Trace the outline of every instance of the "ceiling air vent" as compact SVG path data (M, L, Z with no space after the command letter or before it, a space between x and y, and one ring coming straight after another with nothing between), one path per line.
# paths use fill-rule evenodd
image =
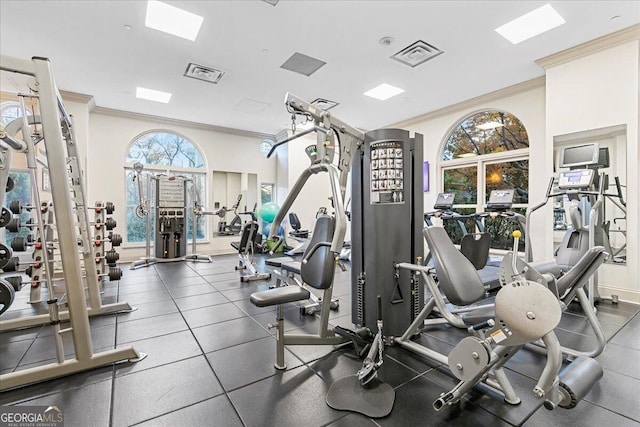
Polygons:
M392 58L411 67L415 67L445 52L423 41L419 40L418 41L401 50L391 57Z
M309 76L327 63L325 62L306 55L296 52L280 67L282 68L308 76Z
M196 79L215 84L219 82L224 74L222 71L192 63L189 63L187 68L184 74L184 76Z
M320 109L325 111L337 106L339 103L329 100L321 98L317 98L310 103Z

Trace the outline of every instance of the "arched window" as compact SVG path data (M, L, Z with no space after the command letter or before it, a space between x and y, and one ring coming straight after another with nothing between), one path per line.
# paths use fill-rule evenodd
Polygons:
M196 196L201 204L205 204L206 171L203 156L197 147L191 142L182 136L171 131L157 130L145 133L137 137L130 145L127 152L125 171L126 185L126 218L127 226L126 239L128 243L141 243L146 241L146 219L136 216L136 209L139 205L138 184L133 179L135 175L133 166L136 162L144 165L143 173L181 175L191 179L196 188ZM192 220L193 204L189 202L187 212L187 239L192 239ZM206 221L198 221L196 236L199 241L206 238ZM155 214L152 208L150 212L152 224L154 230ZM191 187L190 183L187 187L188 194L187 199L191 200ZM145 196L147 192L146 181L142 183ZM151 201L154 199L155 189L152 189Z
M6 126L14 120L22 116L22 108L20 103L16 101L8 101L0 103L0 122L2 126ZM31 111L27 110L27 116L31 115Z
M527 131L519 119L510 113L494 110L488 110L476 113L463 119L452 128L443 146L439 163L441 191L456 193L454 211L462 213L484 212L491 190L515 189L513 211L525 214L528 201L529 165L529 141ZM513 220L489 219L486 223L486 231L492 233L492 247L499 249L510 249L511 231L518 227ZM461 233L456 224L446 224L454 241L459 241ZM476 228L472 220L467 222L467 229L472 231Z

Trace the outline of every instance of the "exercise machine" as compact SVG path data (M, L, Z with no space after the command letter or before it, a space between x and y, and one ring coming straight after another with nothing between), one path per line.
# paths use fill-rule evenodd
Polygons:
M259 227L255 213L256 205L254 211L241 213L250 216L251 220L244 225L242 229L241 238L240 242L231 242L231 246L238 251L238 264L234 270L246 272L240 276L242 282L261 280L271 280L271 273L267 272L258 272L254 257L255 253L261 251L261 244L262 236L259 232Z
M90 302L94 292L98 291L97 302L100 306L98 279L95 269L93 246L88 231L89 223L85 200L82 175L77 153L77 145L71 117L66 110L56 86L50 61L45 58L37 57L27 60L3 56L0 60L0 70L34 77L36 90L48 167L58 172L50 175L52 198L56 208L55 212L58 241L62 258L64 279L67 294L68 314L71 328L60 330L61 313L54 295L50 293L48 302L49 312L47 318L54 331L57 358L56 362L0 375L0 390L5 390L72 374L124 361L139 361L145 356L129 346L93 353L88 311L79 253L83 259ZM22 114L22 141L12 134L2 140L2 145L9 145L12 149L24 152L29 156L35 156L32 137L30 133L27 115ZM62 344L62 333L70 334L73 338L74 356L67 359Z
M156 216L156 222L154 244L155 242L155 256L157 260L168 261L177 261L184 260L186 253L186 194L187 178L176 176L164 176L160 175L155 177L156 185L155 184L156 204L155 208Z
M193 205L192 218L192 247L191 254L185 256L185 260L196 262L212 262L211 256L198 254L197 251L197 237L198 223L201 218L206 215L213 215L213 212L205 211L198 199L198 193L195 180L191 180L191 200Z
M241 232L242 228L242 221L237 211L239 207L240 203L242 199L242 194L239 194L237 199L233 206L229 209L224 206L214 213L219 216L220 220L218 224L218 235L237 235ZM233 212L234 216L231 222L228 225L226 221L226 216L228 212Z
M133 180L137 181L137 184L139 203L136 208L135 213L138 218L145 218L145 256L130 264L130 269L132 270L143 267L148 267L156 263L157 259L151 255L151 236L152 225L150 213L151 206L150 197L152 193L152 179L151 174L143 174L144 165L141 163L134 163L134 171ZM145 178L147 198L143 189L143 177Z
M605 203L609 201L622 211L626 218L626 207L619 178L615 177L616 193L609 193L609 176L600 170L609 166L608 148L600 148L597 143L564 148L562 152L559 167L570 169L566 171L561 171L557 178L557 187L555 177L550 178L544 201L529 209L526 216L525 249L525 261L530 262L533 258L529 229L532 214L558 197L565 198L570 202L569 215L572 226L568 228L561 243L555 251L555 261L559 268L565 271L569 269L588 251L597 246L603 246L606 252L612 255L619 252L612 249L609 238L610 224L605 217ZM591 307L604 298L599 295L597 284L597 275L593 275L589 280L587 291ZM618 300L617 295L612 295L609 299L615 304Z
M311 163L301 174L291 189L272 223L268 238L277 242L273 250L283 243L283 238L276 238L280 224L310 177L322 173L328 176L335 210L334 215L322 215L316 219L309 248L302 260L300 274L302 281L309 286L322 292L322 301L332 301L333 278L338 256L344 244L347 225L347 220L344 207L346 187L353 157L358 154L358 148L364 140L364 134L360 131L332 116L329 112L321 110L291 94L286 95L285 104L294 122L297 115L303 115L314 122L314 127L281 141L273 146L267 157L271 156L278 147L311 132L315 132L317 137L316 145L311 149L305 149ZM330 304L322 304L318 332L314 334L285 334L284 329L283 306L288 303L306 300L310 298L310 291L300 286L283 286L251 294L250 302L260 307L276 306L276 321L269 326L276 328L276 356L275 369L286 370L284 359L284 345L337 345L349 342L348 338L342 337L328 328Z
M399 338L393 338L393 343L436 362L447 365L452 374L461 381L451 390L443 394L433 404L434 409L439 410L445 406L457 403L463 395L480 382L500 392L508 404L518 404L520 400L510 383L502 366L524 345L541 339L546 347L546 364L532 392L536 398L544 399L544 408L553 409L557 406L573 408L579 401L601 377L603 372L599 364L590 357L581 357L562 371L562 349L553 331L560 321L561 311L556 295L545 285L529 279L518 271L513 262L509 283L498 291L495 300L495 311L483 316L463 317L472 336L463 338L448 355L443 355L410 339L421 329L430 309L430 303L426 304L423 310ZM443 230L436 227L426 227L422 233L432 249L436 274L442 287L450 287L462 298L468 290L467 284L472 283L482 293L481 283L471 263L450 244ZM397 264L396 268L405 269L422 276L423 280L429 281L430 268L413 264ZM518 243L518 233L514 237L514 248Z

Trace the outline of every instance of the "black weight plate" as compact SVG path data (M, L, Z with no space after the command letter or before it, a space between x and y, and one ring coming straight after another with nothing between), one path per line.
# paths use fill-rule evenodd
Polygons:
M2 207L2 211L0 217L0 228L5 226L10 222L12 218L12 214L9 210L4 207Z
M7 180L5 193L6 192L7 193L11 191L12 191L15 186L15 183L13 179L12 179L10 175Z
M0 279L0 315L2 314L10 307L14 300L15 296L15 291L10 283L3 279Z
M4 268L4 267L11 259L13 255L11 249L8 247L0 243L0 269Z

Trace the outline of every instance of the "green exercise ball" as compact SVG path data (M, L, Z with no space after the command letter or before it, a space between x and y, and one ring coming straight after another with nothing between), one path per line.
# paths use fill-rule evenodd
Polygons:
M267 223L272 223L276 216L280 208L277 204L272 202L267 203L263 204L260 210L260 216L263 221Z

